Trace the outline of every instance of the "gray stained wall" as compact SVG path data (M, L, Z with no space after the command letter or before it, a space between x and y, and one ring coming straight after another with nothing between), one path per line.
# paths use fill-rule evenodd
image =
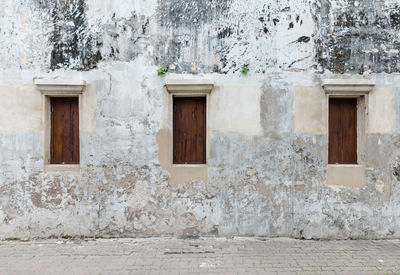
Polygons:
M0 238L26 238L56 236L191 236L218 235L290 236L304 238L400 238L400 27L400 5L395 0L310 0L263 1L259 0L140 0L136 1L70 0L0 0L0 155ZM332 184L328 177L327 99L321 85L324 80L334 78L376 79L376 86L366 100L364 157L361 184L350 180ZM206 167L181 169L172 166L168 157L171 130L170 97L164 86L167 78L189 78L214 79L215 86L208 99L208 158ZM45 163L45 106L43 97L33 82L35 78L85 80L88 86L81 99L81 163L79 169L69 171L47 169ZM166 76L158 76L156 70L164 65L170 68ZM245 76L240 71L244 65L251 71Z

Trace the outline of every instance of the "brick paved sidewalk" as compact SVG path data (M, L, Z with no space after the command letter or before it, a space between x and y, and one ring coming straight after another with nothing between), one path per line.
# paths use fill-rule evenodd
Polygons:
M29 242L8 241L0 242L0 274L200 274L343 274L400 274L400 240L384 241L308 241L284 239L233 238L235 239L209 238L194 240L186 240L170 238L151 238L153 239L69 240L49 240Z

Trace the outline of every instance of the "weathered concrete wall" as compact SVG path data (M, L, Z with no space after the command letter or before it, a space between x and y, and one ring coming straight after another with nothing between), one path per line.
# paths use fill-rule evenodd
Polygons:
M400 57L400 6L394 1L314 0L310 1L166 0L111 1L89 0L0 0L0 125L0 237L94 236L229 235L286 236L310 238L400 238ZM364 186L347 183L332 186L327 176L328 145L327 98L320 84L327 78L361 78L376 79L377 85L368 97L366 119ZM34 78L86 80L88 86L82 97L81 168L73 171L47 171L44 164L44 99L33 83ZM170 98L164 86L166 78L214 78L215 86L208 100L208 163L205 167L175 168L169 161L171 124ZM167 76L157 76L156 70L164 65L170 67ZM242 65L250 68L249 75L240 74Z

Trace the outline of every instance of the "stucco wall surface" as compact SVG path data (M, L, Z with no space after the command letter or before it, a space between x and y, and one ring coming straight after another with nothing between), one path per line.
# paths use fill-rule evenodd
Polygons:
M0 0L0 160L0 238L28 238L58 236L179 236L230 235L285 236L309 238L400 238L400 7L396 1L312 0L265 1L257 0L139 0L135 1L69 0ZM376 85L366 99L365 118L365 145L361 185L328 181L328 141L327 98L322 87L323 80L334 78L376 79ZM45 101L33 80L38 78L53 79L86 80L87 86L81 99L80 168L72 171L46 170L44 163ZM172 119L170 111L171 95L164 89L167 78L214 79L215 86L208 98L207 166L199 167L174 167L170 161ZM156 70L165 65L169 70L165 76L158 76ZM240 72L244 65L251 69L247 75Z

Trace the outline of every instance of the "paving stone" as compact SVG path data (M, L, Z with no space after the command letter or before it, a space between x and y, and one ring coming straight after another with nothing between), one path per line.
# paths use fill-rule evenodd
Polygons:
M100 274L114 275L119 274L250 274L383 274L400 274L400 240L381 241L305 241L285 239L269 239L262 241L255 238L235 238L231 239L215 238L204 238L196 240L186 240L171 238L153 238L148 239L76 240L47 240L27 242L9 241L0 242L0 274Z

